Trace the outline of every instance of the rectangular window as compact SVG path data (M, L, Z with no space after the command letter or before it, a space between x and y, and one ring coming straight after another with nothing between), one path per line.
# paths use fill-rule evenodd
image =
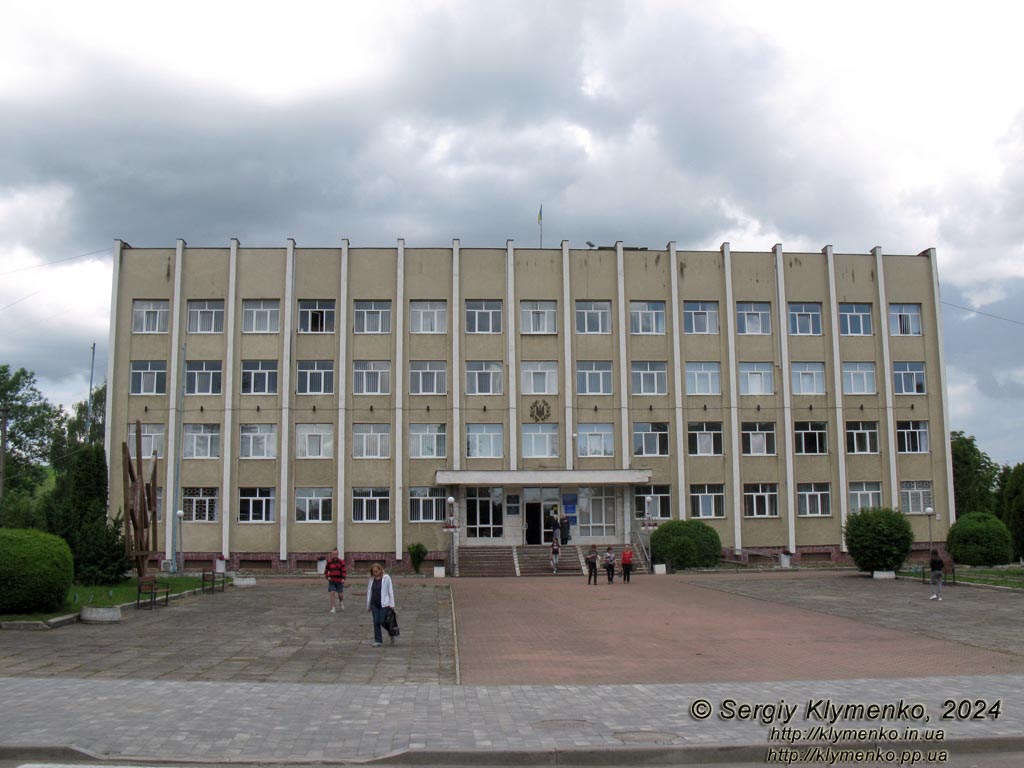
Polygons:
M794 450L795 454L812 455L828 454L827 423L822 421L797 421L795 425L795 446Z
M690 499L691 517L696 519L703 518L724 518L724 484L690 484Z
M147 334L168 333L169 304L167 300L137 300L133 300L132 321L132 333Z
M900 510L905 514L919 514L924 513L926 509L932 506L932 483L928 481L900 481Z
M737 302L737 335L771 335L770 303L764 302Z
M789 335L822 335L822 312L821 303L809 303L789 302Z
M267 394L272 395L277 394L278 380L278 364L276 360L243 360L241 370L241 391L242 395L251 394Z
M279 333L280 318L279 299L252 299L243 301L243 314L242 333Z
M926 394L925 366L924 362L894 362L894 393L911 395L918 394Z
M409 429L409 456L413 459L443 459L447 457L446 442L446 424L410 424Z
M130 368L130 395L165 395L167 386L166 361L144 361L132 360Z
M929 441L928 420L909 420L907 421L897 421L897 441L898 453L929 453Z
M671 519L671 485L639 485L634 487L634 513L636 518L643 518L648 514L655 519Z
M495 361L469 361L465 362L466 370L466 395L502 395L503 388L502 363Z
M297 364L297 394L314 394L329 395L334 393L334 380L333 361L327 360L300 360Z
M739 389L741 395L774 395L773 364L769 362L739 363Z
M186 522L217 522L218 508L219 488L213 487L182 487L182 510L184 514L182 520Z
M142 424L141 426L141 449L143 459L150 459L155 451L159 459L164 458L165 424ZM128 427L126 440L131 458L136 460L136 423L130 423Z
M720 362L686 362L686 395L721 395L721 385Z
M522 458L553 458L558 457L558 424L522 424Z
M741 436L743 455L775 455L776 451L775 444L775 422L743 422L741 426L742 431Z
M612 395L612 363L603 361L578 361L576 371L577 395Z
M616 532L615 489L610 487L579 487L579 503L577 509L579 532L580 537L601 537L614 536Z
M354 334L391 334L391 300L363 300L355 302L355 311Z
M831 515L830 504L830 483L797 483L797 514L801 517L826 517Z
M468 487L466 493L466 538L501 538L503 534L503 489L499 487Z
M922 336L921 313L921 304L908 304L892 303L889 307L889 317L890 335L895 336Z
M183 431L183 457L195 459L215 459L220 457L220 424L185 424Z
M210 334L223 332L224 318L224 300L188 300L187 305L187 332L194 334Z
M331 522L333 518L333 489L329 487L296 487L295 492L295 521L300 523L325 522Z
M269 523L275 520L276 489L271 487L250 487L239 489L239 498L238 521L242 523Z
M791 366L792 370L792 389L794 395L825 395L825 365L821 362L793 362Z
M847 454L877 454L879 450L878 421L847 421L846 426L846 440Z
M667 362L634 361L632 365L631 380L633 395L667 395Z
M296 424L296 459L328 459L333 458L333 424Z
M391 425L384 423L352 424L352 437L353 449L352 458L357 459L390 459L390 447Z
M240 431L239 458L272 459L277 457L276 424L241 424Z
M744 485L744 517L755 518L778 517L777 490L777 483L750 483Z
M498 300L467 300L465 304L466 310L466 334L498 334L502 332L502 302Z
M633 422L633 456L669 456L669 444L668 423Z
M441 487L409 487L409 521L413 523L426 523L445 522L447 518L446 503L448 492L447 488Z
M577 427L577 456L582 457L614 457L614 432L613 425L609 423L579 423Z
M335 332L335 299L308 299L299 301L299 333L310 334L330 334Z
M874 508L878 508L882 507L881 482L851 482L849 485L849 495L850 513L854 513L863 509Z
M447 386L446 363L442 361L410 361L410 395L447 395Z
M553 334L557 333L556 315L557 301L527 301L520 301L520 312L521 334Z
M871 304L859 303L840 303L839 310L840 336L872 336Z
M417 300L410 302L410 333L417 334L447 334L447 300Z
M688 441L688 454L695 456L710 456L723 454L723 434L721 422L689 422L687 431Z
M665 333L665 301L631 301L629 305L630 311L630 333L636 335L661 335Z
M466 444L467 458L503 458L503 424L467 424L467 439Z
M611 334L611 301L577 301L575 310L576 334Z
M558 391L558 364L554 361L522 361L521 366L521 386L523 395L555 395Z
M185 395L221 395L222 381L222 361L187 361L185 375Z
M353 377L352 388L353 394L364 395L389 395L391 391L390 381L391 375L391 361L353 361Z
M390 522L390 488L384 487L382 488L353 488L352 517L352 522Z
M718 301L684 301L684 334L719 334Z
M876 394L875 362L850 362L842 364L843 386L843 395L855 395Z

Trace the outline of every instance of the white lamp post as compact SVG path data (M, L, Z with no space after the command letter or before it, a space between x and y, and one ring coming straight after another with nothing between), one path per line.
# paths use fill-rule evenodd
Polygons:
M925 513L928 519L929 545L929 557L931 554L931 550L933 549L932 526L932 521L933 515L936 522L937 523L941 518L939 514L935 512L933 508L929 506L925 509Z
M176 513L178 530L177 541L177 550L175 553L175 568L176 572L183 572L183 532L182 525L184 514L183 510L179 509Z
M445 528L451 535L450 545L449 568L449 572L451 576L455 576L456 538L458 531L458 521L455 514L455 507L456 499L452 496L448 496L446 500L448 512L448 516Z

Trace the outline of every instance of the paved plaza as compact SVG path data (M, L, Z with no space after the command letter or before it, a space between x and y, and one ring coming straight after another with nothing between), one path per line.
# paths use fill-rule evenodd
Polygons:
M87 754L135 760L334 762L372 759L505 764L673 763L764 759L772 724L728 715L726 702L797 705L789 725L803 729L818 723L809 702L826 699L835 704L906 702L924 706L923 717L885 721L903 733L940 730L952 752L985 748L1024 749L1024 595L959 586L948 589L944 602L927 601L927 587L911 581L879 583L848 572L795 572L639 577L631 584L587 586L584 579L397 579L396 592L402 635L395 647L372 648L361 588L351 590L346 613L328 614L322 581L259 579L255 588L186 597L154 612L129 610L121 625L0 632L0 757L45 755L43 748L73 747ZM940 720L950 699L1000 701L999 718ZM712 716L699 720L692 707L706 698ZM878 726L882 721L838 720L842 727Z

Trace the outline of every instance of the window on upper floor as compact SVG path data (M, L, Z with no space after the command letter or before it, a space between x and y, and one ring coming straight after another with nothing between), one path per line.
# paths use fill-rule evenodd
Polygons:
M221 395L222 381L222 361L199 360L201 361L187 361L185 373L185 395Z
M630 333L636 335L665 335L665 301L630 301L629 307L630 311Z
M776 434L774 422L743 422L741 428L742 454L750 456L764 456L776 454Z
M310 334L329 334L335 332L335 299L308 299L299 301L299 333Z
M352 522L390 522L390 489L386 487L376 487L374 488L352 488Z
M409 425L409 457L413 459L443 459L447 457L446 424L426 424L418 423Z
M242 333L278 333L280 328L280 303L278 299L248 299L243 301L243 312Z
M840 303L839 310L840 336L872 336L872 322L871 313L872 305L868 303Z
M159 459L164 458L165 425L152 423L148 424L142 423L141 428L141 450L143 459L150 459L155 451ZM130 458L136 459L136 423L130 423L128 427L126 440L128 447Z
M410 385L409 394L414 395L447 395L447 377L445 361L410 361Z
M770 303L764 302L737 302L737 335L771 335Z
M353 361L353 376L352 389L354 395L387 395L391 393L391 361L357 361Z
M465 333L470 334L500 334L502 330L502 300L466 300L465 304L466 318L466 326Z
M894 394L926 394L925 362L893 362Z
M319 423L321 424L297 424L295 428L296 459L328 459L333 458L333 424Z
M357 459L390 459L391 431L391 425L387 423L352 424L352 458Z
M241 424L240 429L239 458L272 459L277 458L276 424Z
M167 385L166 361L145 361L133 360L130 364L130 395L166 395Z
M874 362L848 362L842 364L843 388L843 395L860 395L877 393Z
M882 507L881 482L849 482L849 510L851 514L867 508L878 508Z
M768 362L739 363L739 394L744 395L774 395L773 371L774 365Z
M823 421L795 421L794 448L794 454L811 455L828 454L827 423Z
M558 363L554 361L522 361L521 366L521 379L522 395L553 395L558 393Z
M447 334L447 300L416 300L410 302L410 332L414 334Z
M889 317L890 335L895 336L922 336L921 305L913 303L890 303L889 308Z
M499 423L484 423L482 424L467 424L466 444L467 458L503 458L503 425Z
M614 457L614 429L612 423L579 423L577 427L577 456L582 457Z
M138 334L164 334L168 332L169 305L168 300L141 300L137 299L133 301L132 320L132 332Z
M194 334L209 334L222 333L224 324L224 300L188 300L187 305L187 332Z
M825 366L823 362L792 362L791 367L791 373L792 391L794 395L825 395Z
M778 517L778 483L749 483L743 485L744 493L743 503L744 507L744 517L759 518Z
M576 334L611 334L611 301L577 301L575 310Z
M696 519L703 518L724 518L724 484L690 484L690 501L691 517Z
M612 363L608 361L577 361L576 386L578 395L612 395Z
M334 379L333 360L300 360L297 364L297 385L296 390L297 394L312 394L329 395L334 393Z
M684 334L718 334L719 328L718 301L684 301Z
M359 334L391 334L391 300L360 300L355 302L354 333Z
M522 458L555 458L559 456L558 439L558 424L542 423L544 424L522 424Z
M295 487L295 522L300 523L331 522L333 518L333 489L329 487Z
M503 395L503 378L502 364L497 361L467 361L465 365L466 373L466 395Z
M277 394L278 384L278 364L276 360L243 360L241 371L241 391L242 395L255 394L273 395Z
M667 363L654 361L634 361L631 365L631 377L632 391L634 395L667 395Z
M878 421L847 421L846 426L846 440L847 454L878 454L879 448Z
M194 459L216 459L220 457L221 434L219 424L184 424L183 435L183 457Z
M929 453L929 426L927 420L896 421L897 433L897 447L898 453Z
M669 456L669 423L634 422L633 427L633 455L638 457L651 456Z
M827 517L831 515L830 502L830 482L815 482L811 483L797 483L797 515L801 517Z
M789 302L789 335L822 335L822 304L815 302Z
M534 334L557 334L557 323L556 319L557 307L557 301L546 301L522 300L520 304L520 315L521 333L529 335Z
M686 362L686 395L721 395L721 382L720 363L707 361L708 362Z
M689 422L687 428L688 454L692 456L718 456L723 455L723 431L721 422L699 421L701 422Z

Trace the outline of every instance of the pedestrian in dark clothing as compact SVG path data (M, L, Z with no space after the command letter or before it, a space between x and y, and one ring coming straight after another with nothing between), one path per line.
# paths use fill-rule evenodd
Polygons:
M325 575L327 582L330 605L330 613L335 613L339 609L344 612L343 594L347 576L347 571L345 563L339 556L339 551L336 549L331 551L325 567ZM336 595L337 597L337 609L336 606Z
M551 542L558 541L560 537L560 524L558 515L552 515L550 522Z
M615 568L615 555L611 546L608 546L603 556L603 564L606 571L609 584L613 583Z
M560 548L558 538L556 537L552 539L551 548L551 554L550 561L554 574L558 574L558 564L560 552Z
M943 574L945 565L937 550L932 548L929 564L931 575L932 596L928 599L933 599L942 600L941 594L942 592Z
M585 562L587 567L588 579L588 585L592 584L597 585L597 568L598 554L596 549L596 545L592 545L588 553L585 558Z
M570 533L570 522L567 516L563 515L560 522L560 526L561 546L567 546L571 538Z

